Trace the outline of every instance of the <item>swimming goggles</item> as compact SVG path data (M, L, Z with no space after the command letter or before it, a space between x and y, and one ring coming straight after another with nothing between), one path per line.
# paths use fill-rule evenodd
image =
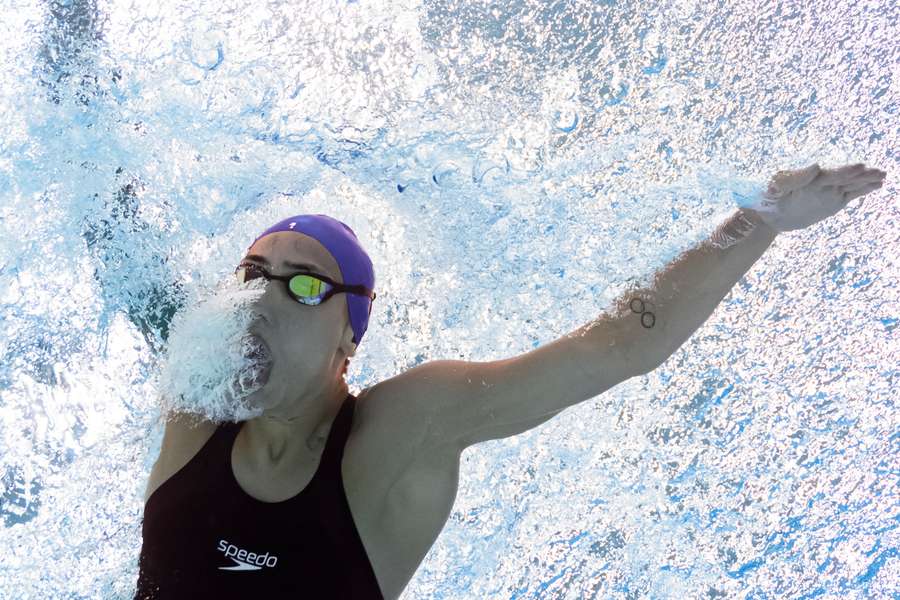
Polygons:
M263 276L267 281L276 280L285 282L289 296L300 303L307 305L319 305L338 293L349 293L366 296L372 300L376 299L376 294L371 290L361 285L344 285L331 279L326 276L310 272L304 272L281 276L273 275L258 265L250 263L241 263L235 271L240 284Z

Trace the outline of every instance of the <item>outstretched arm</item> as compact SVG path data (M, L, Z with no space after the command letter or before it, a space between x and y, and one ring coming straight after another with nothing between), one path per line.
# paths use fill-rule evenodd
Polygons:
M704 243L679 258L657 277L651 289L645 292L650 302L657 302L658 323L661 327L657 334L662 354L656 356L664 360L682 345L706 320L733 286L752 266L774 240L778 233L806 228L844 209L849 201L881 187L886 173L877 169L868 169L861 163L833 169L821 169L817 163L798 171L781 171L774 176L765 192L751 208L738 210Z
M804 227L839 211L850 200L880 186L884 173L857 165L833 170L821 170L816 165L800 171L778 173L758 209L740 208L706 241L681 255L657 274L650 286L625 293L606 314L557 340L517 357L488 362L444 360L426 363L379 384L396 402L371 405L373 421L381 420L386 431L397 431L397 423L424 423L423 442L429 446L454 446L460 449L482 441L518 434L539 424L568 407L594 397L636 375L650 372L662 363L700 327L737 282L765 252L779 232Z
M778 233L762 221L759 214L751 209L737 209L705 242L681 255L656 275L652 285L628 295L619 303L629 302L626 306L617 306L617 312L641 321L644 327L638 335L643 339L635 343L646 345L646 353L652 357L653 368L661 364L699 329L734 286L750 269L774 241Z

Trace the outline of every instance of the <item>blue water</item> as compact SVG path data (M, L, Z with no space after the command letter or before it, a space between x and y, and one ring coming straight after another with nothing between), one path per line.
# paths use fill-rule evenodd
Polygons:
M864 161L889 172L885 186L810 229L781 235L697 332L661 367L564 412L534 431L468 448L462 458L459 495L448 523L402 598L542 598L899 598L900 594L898 359L898 143L900 10L893 2L539 2L349 2L184 4L0 0L0 318L0 598L130 598L137 572L143 491L161 439L154 378L169 319L193 289L227 275L253 235L284 214L325 211L351 225L375 263L379 299L367 335L347 374L355 392L424 361L450 358L483 362L517 355L575 330L682 252L708 237L736 204L778 169Z

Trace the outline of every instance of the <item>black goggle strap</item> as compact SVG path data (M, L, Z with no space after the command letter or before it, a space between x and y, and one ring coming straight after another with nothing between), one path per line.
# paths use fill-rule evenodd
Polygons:
M295 296L303 298L323 298L333 290L337 292L349 292L366 296L373 300L377 297L375 293L361 285L354 285L348 286L325 280L314 275L301 273L293 275L289 278L272 276L259 266L252 264L246 264L238 267L236 271L240 284L261 277L287 281L289 291Z

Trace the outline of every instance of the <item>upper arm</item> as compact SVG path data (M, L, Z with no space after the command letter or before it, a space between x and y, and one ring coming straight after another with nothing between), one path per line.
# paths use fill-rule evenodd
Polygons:
M605 318L522 355L490 362L474 362L443 360L424 363L388 381L397 389L397 397L404 397L417 421L425 424L428 445L451 445L461 449L482 441L518 434L540 424L569 407L599 395L625 380L652 370L657 363L651 358L636 355L637 346L631 343L639 334L632 329L631 321ZM595 327L602 328L588 336L582 333Z

